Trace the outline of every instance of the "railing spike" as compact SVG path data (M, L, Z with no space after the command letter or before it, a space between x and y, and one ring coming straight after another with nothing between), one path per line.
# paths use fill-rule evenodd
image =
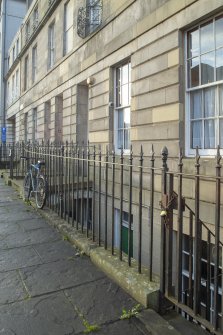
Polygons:
M154 161L156 159L154 157L155 153L153 144L152 143L151 153L151 157L150 161Z
M179 157L177 158L179 158L178 162L178 166L182 166L183 165L182 161L183 157L183 151L181 145L179 148Z
M195 165L196 167L200 166L199 160L200 160L199 150L198 146L196 146L196 150L195 161L196 161Z
M222 158L222 156L220 154L220 147L218 144L217 149L216 159L217 167L220 167L220 162Z

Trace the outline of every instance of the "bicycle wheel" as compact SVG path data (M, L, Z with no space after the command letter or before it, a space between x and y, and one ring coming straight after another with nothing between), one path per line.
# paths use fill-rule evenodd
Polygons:
M44 207L46 199L47 191L47 185L44 177L43 176L39 176L38 178L37 176L36 193L36 204L37 208L42 209Z
M29 200L30 199L31 189L32 188L31 185L31 178L30 173L27 173L24 179L23 185L24 191L24 198L25 200Z

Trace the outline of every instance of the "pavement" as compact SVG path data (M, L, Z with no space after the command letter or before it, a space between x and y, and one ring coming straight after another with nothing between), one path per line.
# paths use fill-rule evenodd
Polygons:
M0 334L9 335L13 334L20 335L54 335L83 334L91 330L97 330L97 334L123 334L142 335L151 334L137 318L132 318L121 320L120 318L123 314L123 309L129 311L138 303L126 293L93 264L87 256L83 255L67 241L62 238L61 234L47 223L34 208L25 204L14 189L5 185L3 179L0 179Z
M100 266L100 262L94 260L95 254L97 259L102 258L102 263L106 263L107 256L101 255L102 251L96 252L96 248L89 252L89 257L87 256L89 248L85 244L82 237L72 239L73 232L67 230L66 225L57 223L53 213L47 208L43 211L38 211L23 201L19 192L20 186L16 184L17 190L5 185L4 179L0 178L0 335L74 335L78 334L119 335L176 335L199 334L204 335L204 331L183 319L180 315L174 314L165 319L151 309L147 309L140 305L140 311L136 316L134 310L140 304L96 266L93 261ZM109 268L115 269L114 264L109 263ZM76 247L67 241L76 242ZM112 271L117 275L117 270ZM124 269L123 273L129 271Z

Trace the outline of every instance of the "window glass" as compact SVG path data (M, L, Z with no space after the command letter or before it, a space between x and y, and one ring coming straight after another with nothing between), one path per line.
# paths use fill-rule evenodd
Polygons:
M49 68L50 68L54 65L55 59L55 43L54 28L55 24L54 23L49 26L49 51L48 49L49 55L49 61L48 59L49 63Z
M214 81L214 77L215 61L215 52L210 52L202 56L201 57L201 84L206 84Z
M216 51L216 80L218 80L216 81L223 80L223 48L222 48ZM222 30L222 34L223 36L223 32Z
M213 50L215 46L214 43L213 25L213 22L209 22L201 26L200 34L201 34L200 42L201 46L201 54L202 54L208 51Z
M216 19L216 28L215 26L216 34L216 46L217 48L223 46L223 16L222 16Z
M198 148L201 148L202 146L202 121L193 121L191 127L192 136L191 140L192 144L192 148L196 148L198 145Z
M121 106L125 106L129 104L129 88L128 84L124 84L126 85L121 86Z
M206 149L215 148L215 120L205 120L204 125L204 145Z
M199 55L199 30L195 29L197 30L192 31L188 33L188 58L194 57Z
M126 82L127 84L129 80L128 76L129 70L128 64L127 64L123 66L122 69L122 85L126 84Z
M69 29L66 33L65 39L66 49L66 53L70 52L72 50L73 46L73 29Z
M199 57L196 57L196 58L189 60L188 64L189 74L189 87L194 87L199 86Z
M191 119L195 119L202 118L202 95L200 91L196 91L196 92L191 93Z
M215 88L209 88L204 90L204 116L207 117L214 117L215 115Z
M223 115L223 86L222 84L219 88L219 113L222 117Z
M124 111L124 126L125 128L130 127L130 108L125 108Z
M223 148L223 119L220 119L219 126L220 130L219 128L220 139L220 143L219 143L221 148Z
M124 126L124 115L123 110L119 110L118 115L118 128L123 128Z
M65 6L64 11L64 21L65 19L64 26L64 44L65 42L64 48L64 52L65 54L71 51L73 47L73 4L70 0Z

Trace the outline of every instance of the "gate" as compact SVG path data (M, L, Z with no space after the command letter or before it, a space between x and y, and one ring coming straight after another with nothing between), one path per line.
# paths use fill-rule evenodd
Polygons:
M165 147L162 152L163 166L162 176L161 225L161 248L160 287L161 297L165 297L173 303L179 312L189 320L198 323L215 334L222 333L222 248L223 244L220 240L220 215L221 175L220 152L218 147L216 159L216 175L212 177L200 174L200 159L198 149L196 149L195 166L195 174L191 175L183 172L182 154L180 154L178 164L178 173L168 171L167 162L168 151ZM215 186L215 199L213 199L214 213L215 211L213 225L207 225L200 218L201 213L200 208L202 201L200 195L201 183L205 181L212 182ZM185 180L188 180L194 189L194 195L193 199L184 198L183 182L185 186Z

